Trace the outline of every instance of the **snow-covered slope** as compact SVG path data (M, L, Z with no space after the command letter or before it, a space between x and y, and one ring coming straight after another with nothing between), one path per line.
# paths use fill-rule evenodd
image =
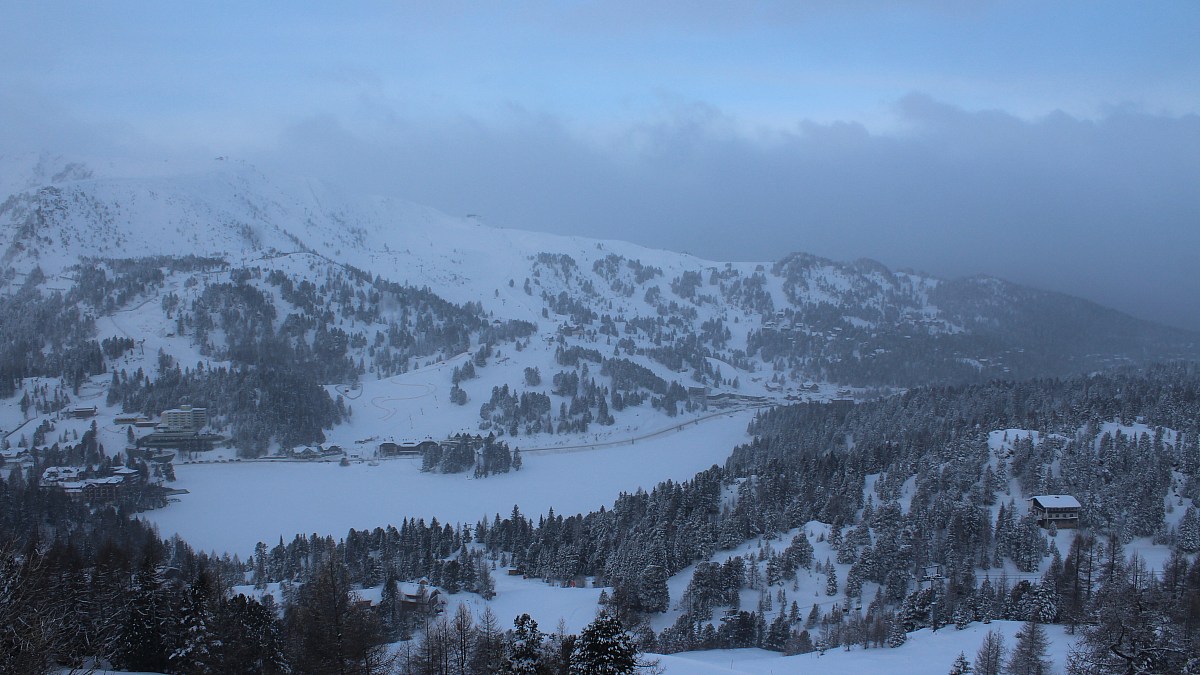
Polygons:
M310 179L267 175L238 160L220 158L193 164L130 165L108 160L87 163L43 156L0 158L0 262L16 282L37 266L50 278L67 275L80 258L131 258L190 255L221 258L233 266L267 266L282 256L304 252L403 284L430 288L452 303L478 302L497 318L591 324L609 314L617 325L636 318L676 321L670 337L707 331L701 342L718 357L744 353L787 383L813 379L861 385L895 385L1079 372L1114 363L1200 356L1200 340L1193 334L1148 324L1080 300L984 278L947 281L912 273L897 273L871 261L840 263L798 253L771 264L717 262L625 243L492 228L471 217L457 218L398 200L341 193ZM727 339L710 339L728 330Z
M67 302L81 303L82 319L95 321L95 339L118 336L141 340L146 363L125 363L152 376L159 348L186 368L200 360L230 361L228 330L207 326L213 313L243 300L205 296L211 286L250 285L273 307L273 331L303 330L304 341L335 327L348 335L347 359L360 364L364 380L383 379L456 356L446 345L474 349L482 343L524 338L524 344L492 361L490 375L463 385L475 409L495 386L521 387L528 366L552 375L560 347L592 350L593 369L609 358L629 359L668 383L709 387L709 394L799 399L847 396L925 383L1068 374L1119 363L1200 357L1199 336L1142 322L1080 300L1016 286L996 279L944 280L890 269L869 260L841 263L798 253L770 264L717 262L626 243L495 228L397 200L339 192L310 179L267 175L239 160L220 158L194 163L142 163L33 156L0 158L0 293L10 297L33 276L41 293L65 292ZM429 330L464 321L460 337L381 358L376 353L380 333L392 347L399 331L429 345ZM437 309L422 319L410 312L413 297L393 294L397 288L430 289L421 302L450 301L463 311ZM115 261L147 259L132 273ZM495 323L499 332L480 331L482 321ZM330 378L325 384L347 384L348 377ZM172 264L184 255L201 259Z

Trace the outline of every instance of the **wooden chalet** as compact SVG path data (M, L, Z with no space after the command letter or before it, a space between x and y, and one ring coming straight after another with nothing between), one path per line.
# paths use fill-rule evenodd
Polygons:
M1039 495L1029 499L1031 512L1036 516L1039 527L1048 528L1052 523L1058 528L1074 528L1078 526L1081 508L1080 502L1071 495Z

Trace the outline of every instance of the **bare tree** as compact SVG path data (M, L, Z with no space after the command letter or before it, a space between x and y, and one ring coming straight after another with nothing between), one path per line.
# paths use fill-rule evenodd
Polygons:
M1007 665L1006 672L1012 675L1045 675L1049 673L1052 667L1047 658L1048 639L1044 629L1041 624L1034 621L1027 621L1016 635L1017 641Z
M1002 634L993 629L987 633L976 655L974 667L976 675L1001 675L1006 650Z
M15 546L7 542L0 545L0 673L47 673L55 665L56 655L71 651L74 636L65 621L67 599L52 589L52 580L46 568L43 557L35 550L23 555L17 553Z
M470 611L465 604L460 603L450 624L450 642L451 660L455 675L467 675L473 645L476 631L474 620Z
M504 636L498 620L490 606L485 607L479 618L475 633L475 640L472 651L471 662L471 671L475 673L493 673L499 670L504 654Z

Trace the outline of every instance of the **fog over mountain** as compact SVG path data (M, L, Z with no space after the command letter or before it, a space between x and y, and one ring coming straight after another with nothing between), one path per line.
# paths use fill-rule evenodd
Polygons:
M914 268L945 276L985 273L1083 296L1145 318L1190 328L1200 328L1200 281L1189 253L1200 247L1200 199L1193 187L1200 182L1200 116L1170 117L1116 109L1093 121L1058 112L1030 121L999 111L970 111L914 93L894 103L903 133L873 133L861 124L801 122L796 128L749 136L736 132L737 121L713 106L697 103L670 109L660 121L629 127L608 144L579 137L561 120L517 110L501 125L466 118L427 126L397 120L384 125L382 138L358 133L331 116L301 120L284 133L278 147L256 156L281 166L299 166L334 181L352 181L383 193L402 195L458 214L477 213L496 225L626 239L657 248L680 248L711 259L763 260L775 258L781 250L805 250L837 258L873 257L895 267Z
M0 29L0 145L7 151L173 159L230 156L425 205L456 215L476 214L492 225L627 240L723 260L765 260L799 249L835 259L867 258L948 277L985 273L1079 296L1176 327L1200 328L1200 284L1192 252L1200 248L1200 112L1195 3L1159 3L1153 12L1133 11L1121 3L1000 3L946 8L934 3L829 3L674 6L617 2L511 8L383 7L285 12L229 5L222 12L136 3L114 7L41 4L16 9Z

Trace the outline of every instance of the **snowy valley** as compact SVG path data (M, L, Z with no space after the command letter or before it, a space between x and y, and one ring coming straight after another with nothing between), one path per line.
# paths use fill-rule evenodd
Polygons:
M85 605L129 593L125 614L84 632L104 639L60 648L64 662L97 657L124 668L166 669L190 658L223 658L194 617L268 616L292 632L332 596L367 637L357 647L408 672L432 672L453 658L497 661L513 650L512 633L453 647L465 606L473 637L488 609L501 632L526 613L541 627L538 656L552 664L604 608L667 673L946 672L960 651L972 658L992 627L1014 648L1025 621L1047 625L1053 667L1111 659L1103 640L1118 639L1147 664L1189 664L1174 627L1192 609L1200 535L1194 500L1200 495L1200 335L1135 319L1081 300L984 277L946 280L865 260L845 264L797 252L763 263L714 261L629 244L502 229L393 200L345 194L311 180L269 175L231 158L187 166L133 166L42 157L0 157L0 418L5 532L38 533L55 570L121 531L126 551L87 566L95 584L71 598ZM1029 498L1057 495L1078 509L1069 528L1038 520ZM157 606L158 652L129 642L141 601ZM297 655L264 628L260 669L274 673ZM19 551L0 547L0 561L16 579ZM1149 625L1144 634L1112 636L1122 624ZM1130 597L1146 601L1135 618L1124 614Z

